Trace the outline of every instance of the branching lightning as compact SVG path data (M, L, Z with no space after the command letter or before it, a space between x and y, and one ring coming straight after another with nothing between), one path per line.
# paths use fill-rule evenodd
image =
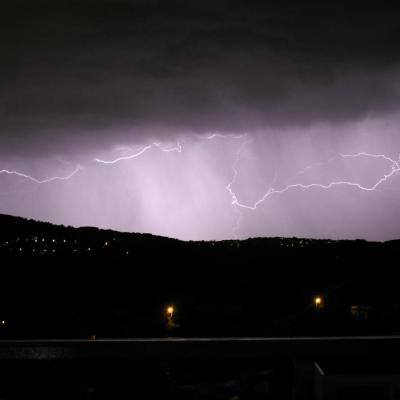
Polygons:
M337 156L330 159L325 163L318 163L308 166L295 175L304 173L307 170L319 166L328 164L337 159L341 158L343 159L350 158L354 159L364 157L376 159L382 159L386 161L390 164L391 169L380 177L376 182L369 186L366 186L356 182L342 180L329 182L328 184L316 183L305 184L299 183L288 184L280 188L276 188L271 185L265 193L257 200L252 204L241 203L238 198L233 188L239 173L236 167L240 161L240 156L243 151L247 141L243 142L238 151L232 167L233 173L232 179L226 188L231 198L231 203L239 213L236 224L232 231L235 238L237 238L237 233L240 228L240 224L242 217L240 209L254 211L265 201L271 196L281 194L295 189L306 190L317 188L325 190L328 190L338 186L347 186L352 187L369 192L375 191L378 187L391 178L396 174L400 173L400 155L398 161L383 154L374 154L365 152L361 152L353 154L343 154L339 153Z
M45 184L50 183L56 181L65 181L70 179L76 175L76 174L85 168L81 166L77 166L72 172L65 176L54 176L49 178L39 179L25 173L14 170L8 170L6 169L0 170L0 175L13 175L33 182L37 184ZM145 146L138 151L128 156L122 157L117 158L112 160L104 160L96 158L93 161L97 163L104 164L114 164L126 160L130 160L138 157L145 153L149 149L154 147L158 147L163 152L182 152L182 146L178 141L175 146L171 147L164 147L163 149L161 143L157 142L152 143L152 144Z
M233 178L227 187L227 189L231 196L232 200L232 204L241 208L254 211L262 203L269 197L275 194L281 194L293 189L307 189L318 188L327 190L337 186L351 186L366 191L374 191L383 183L400 171L400 159L396 160L381 154L374 154L363 152L352 154L339 154L338 158L353 158L366 157L378 159L383 159L387 161L391 164L391 168L390 172L386 173L377 181L373 185L365 186L359 183L348 181L333 181L327 184L315 183L306 184L298 183L290 184L278 189L271 187L264 193L262 197L252 204L245 204L240 202L232 189L238 174L236 167L236 165L239 161L241 149L238 153L238 157L236 159L233 167L234 173ZM326 163L329 163L332 159L331 160Z
M370 192L377 190L382 184L390 179L395 175L400 173L400 154L397 160L382 154L377 154L362 152L351 154L345 154L339 153L326 161L311 164L300 170L294 175L292 179L301 175L313 168L325 166L337 160L344 159L357 159L362 158L379 159L388 163L390 169L381 176L372 185L364 185L357 182L342 180L332 181L328 183L324 183L314 182L306 184L299 182L290 183L279 186L276 182L277 173L274 180L269 185L268 189L253 203L247 203L241 202L237 193L234 188L240 173L239 166L243 152L250 141L247 134L235 135L237 134L229 134L214 133L207 135L197 135L201 140L228 139L241 141L234 158L231 168L232 174L231 179L225 188L231 200L231 204L234 210L237 215L236 222L232 229L233 237L237 239L243 217L243 210L254 211L270 197L274 195L280 195L293 190L310 190L314 189L329 190L339 186L345 186L352 187L359 190ZM124 147L124 149L128 149L133 152L126 156L122 156L112 159L107 159L95 158L91 163L96 164L110 165L135 159L143 155L151 149L155 148L162 152L168 153L173 152L182 153L183 147L179 141L173 146L164 146L158 142L154 142L144 146L137 150ZM37 184L47 184L57 181L65 181L74 177L83 167L79 165L76 169L66 176L56 176L42 179L38 179L30 175L14 170L0 170L0 175L14 175L24 179L29 180Z

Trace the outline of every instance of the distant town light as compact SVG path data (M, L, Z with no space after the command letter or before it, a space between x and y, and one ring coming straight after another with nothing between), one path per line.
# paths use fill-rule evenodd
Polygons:
M6 323L6 321L5 320L1 320L1 325L5 325Z
M317 308L321 307L322 303L322 298L320 296L316 296L318 297L315 297L314 301L316 308Z

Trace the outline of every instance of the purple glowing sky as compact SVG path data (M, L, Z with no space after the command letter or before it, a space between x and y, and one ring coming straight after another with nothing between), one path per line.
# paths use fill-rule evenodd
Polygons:
M85 2L63 1L56 6L46 2L30 7L18 2L9 3L2 16L0 83L4 89L0 95L0 212L75 226L89 225L126 231L147 232L186 239L220 239L255 236L298 236L384 240L400 237L400 145L399 58L397 50L400 17L392 10L344 8L306 3L296 7L249 6L239 1L227 7L227 1L202 2L195 7L176 0L169 4L128 0L114 2L90 0Z

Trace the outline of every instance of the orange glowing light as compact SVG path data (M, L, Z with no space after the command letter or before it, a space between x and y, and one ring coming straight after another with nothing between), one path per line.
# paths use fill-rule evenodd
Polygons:
M167 308L167 312L168 316L172 318L174 311L175 311L173 306L168 306Z

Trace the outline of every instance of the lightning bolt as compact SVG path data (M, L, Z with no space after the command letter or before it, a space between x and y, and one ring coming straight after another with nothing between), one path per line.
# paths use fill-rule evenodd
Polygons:
M163 152L182 152L182 147L179 141L178 141L175 147L167 147L163 148L160 142L154 142L150 144L143 147L139 150L130 155L116 158L111 160L104 160L97 158L93 159L96 163L105 164L115 164L119 162L124 161L131 160L141 156L143 154L149 150L155 147L160 149Z
M49 178L39 179L25 173L14 170L10 170L4 169L0 170L0 175L14 175L24 179L29 180L37 184L45 184L50 183L56 181L65 181L70 179L76 175L79 172L84 169L82 166L79 166L69 174L65 176L54 176ZM163 152L182 152L182 147L179 140L174 147L164 147L163 149L161 143L155 142L149 145L145 146L138 151L128 156L122 157L117 158L113 160L103 160L96 158L93 161L97 163L106 164L113 164L117 163L121 161L128 160L136 158L140 156L153 147L158 147Z
M362 152L351 154L344 154L340 153L336 156L323 163L315 163L310 165L299 171L296 175L303 174L308 170L317 166L326 165L337 159L345 159L350 158L354 159L363 157L377 159L381 159L387 161L390 165L391 169L380 177L376 182L369 186L366 186L356 182L341 180L337 181L333 181L327 184L317 183L304 184L300 183L295 183L286 185L280 188L276 188L271 185L265 193L257 200L251 204L241 203L233 188L239 174L237 166L240 161L240 157L248 141L244 141L239 148L232 166L233 175L231 180L226 187L231 199L231 203L238 213L237 223L233 228L232 232L236 240L237 234L240 228L240 223L243 217L240 209L254 211L271 196L282 194L295 189L306 190L317 188L325 190L329 190L338 186L347 186L368 192L374 191L385 182L391 178L396 174L400 173L400 157L396 160L383 154L377 154Z
M130 160L136 158L140 156L154 146L152 145L147 145L137 152L132 154L128 156L119 157L115 159L111 160L104 160L97 158L94 159L95 162L103 164L115 164L121 161L125 161Z
M228 139L226 138L237 139L242 139L247 137L248 136L245 132L245 134L227 134L217 133L213 133L209 135L198 135L196 136L202 139L206 139L211 140L217 138Z
M17 170L5 170L7 169L0 170L0 175L4 174L7 175L14 175L31 181L37 184L43 184L50 183L56 181L65 181L70 179L83 169L83 167L79 166L76 169L69 174L65 176L56 176L49 178L42 179L38 179L34 177L24 173L16 171Z
M342 186L352 187L359 190L370 192L377 190L382 184L390 179L396 174L400 173L400 154L397 160L382 154L377 154L365 152L361 152L353 154L345 154L339 153L326 161L311 164L296 173L292 178L296 177L305 173L310 169L327 165L339 159L351 159L366 158L383 160L389 164L390 169L386 172L376 181L372 184L368 186L355 182L343 180L333 181L326 184L317 182L307 184L299 183L291 183L280 186L276 185L277 175L275 171L275 177L265 192L253 203L245 203L240 201L239 197L234 188L240 173L239 166L243 152L250 141L247 134L224 134L218 132L205 135L195 135L202 140L228 139L241 141L240 145L235 153L235 157L231 166L232 176L225 188L229 196L236 215L236 221L232 229L232 236L237 239L243 217L243 210L254 211L269 198L274 195L279 195L294 190L309 190L316 189L329 190L335 187ZM178 140L174 146L165 146L158 142L153 142L136 150L125 147L124 148L132 151L130 155L118 157L113 159L105 159L96 158L91 161L96 164L110 165L125 161L133 160L143 155L151 149L155 148L162 152L168 153L173 152L182 153L183 147ZM42 179L38 179L30 175L14 170L0 170L0 175L14 175L24 179L29 180L37 184L47 184L56 181L68 181L85 168L79 166L69 174L65 176L58 176Z

